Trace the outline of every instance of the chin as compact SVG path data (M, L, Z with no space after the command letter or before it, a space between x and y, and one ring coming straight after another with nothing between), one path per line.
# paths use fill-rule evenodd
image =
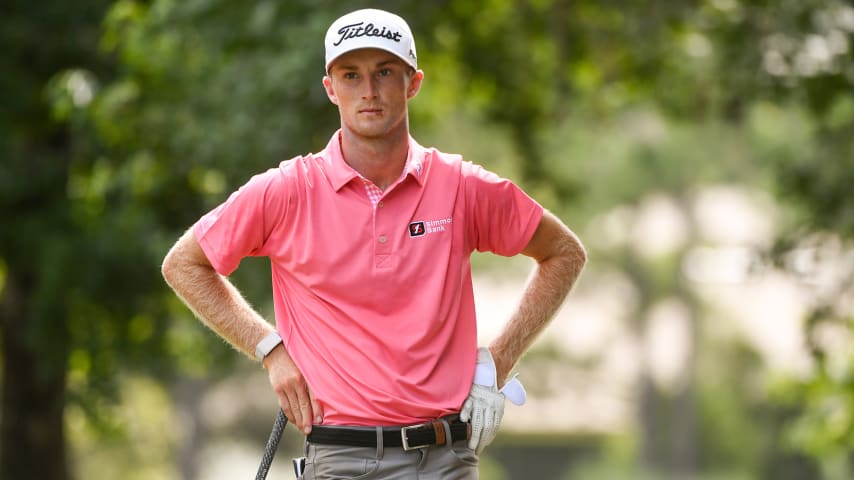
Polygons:
M348 124L347 127L355 134L364 138L381 138L389 135L393 133L405 123L393 122L388 122L386 118L386 121L358 121Z
M356 126L352 126L351 129L354 133L362 137L371 138L377 138L382 137L389 134L391 130L384 125L364 125L360 126L358 125Z

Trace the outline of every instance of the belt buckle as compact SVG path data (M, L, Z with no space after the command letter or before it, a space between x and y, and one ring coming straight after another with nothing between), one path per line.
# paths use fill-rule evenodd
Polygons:
M401 430L401 434L402 446L405 451L428 448L431 444L427 444L415 446L410 446L409 444L407 432L414 429L422 428L425 426L423 425L417 425L402 427Z

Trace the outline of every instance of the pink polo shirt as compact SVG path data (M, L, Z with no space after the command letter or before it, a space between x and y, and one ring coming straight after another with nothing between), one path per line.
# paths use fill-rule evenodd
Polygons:
M270 257L277 328L288 351L301 370L324 413L324 425L401 425L421 422L458 412L471 387L477 347L476 323L469 256L475 249L507 256L516 255L527 245L542 217L543 208L512 183L458 157L422 147L411 138L405 174L372 204L362 179L342 158L338 131L322 152L291 159L255 177L194 225L194 235L218 273L229 275L246 255Z

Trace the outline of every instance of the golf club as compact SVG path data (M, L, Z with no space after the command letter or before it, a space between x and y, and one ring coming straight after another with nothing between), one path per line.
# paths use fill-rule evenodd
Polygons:
M262 460L255 478L257 480L265 480L276 452L279 443L283 432L287 424L287 418L280 408L274 422L273 427L266 445Z

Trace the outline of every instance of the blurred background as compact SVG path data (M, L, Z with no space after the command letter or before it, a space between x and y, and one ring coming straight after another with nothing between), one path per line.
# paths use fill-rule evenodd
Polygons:
M410 105L412 133L420 143L460 154L516 181L579 233L589 252L589 264L562 311L518 367L532 399L525 407L508 406L502 433L482 458L481 479L614 480L624 479L781 480L854 479L854 67L854 7L848 0L590 0L374 1L79 0L5 1L0 8L0 392L0 479L73 479L180 480L252 478L277 409L264 371L206 330L167 288L159 272L160 261L180 233L252 175L298 154L321 150L339 121L321 86L324 30L340 14L365 6L387 8L407 18L415 34L426 84ZM487 342L511 312L531 263L479 254L474 258L480 337ZM232 279L259 310L273 320L266 260L247 259ZM289 458L300 455L302 437L289 426L269 478L291 478Z

